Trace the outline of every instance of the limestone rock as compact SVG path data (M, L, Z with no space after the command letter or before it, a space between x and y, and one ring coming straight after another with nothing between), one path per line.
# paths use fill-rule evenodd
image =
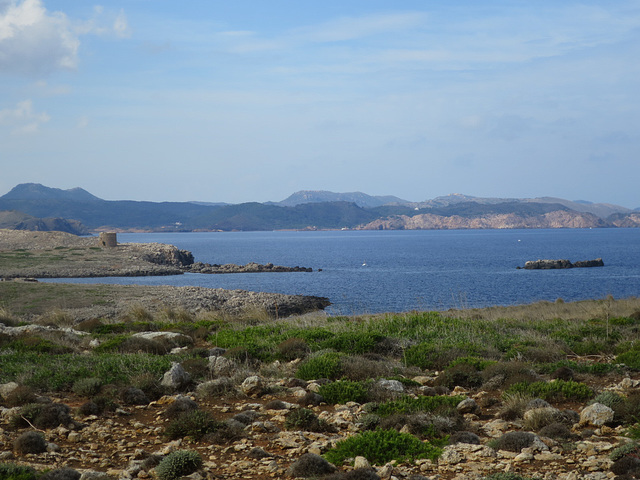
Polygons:
M404 386L400 381L396 380L380 379L377 383L378 386L383 389L388 391L400 393L404 392Z
M183 387L187 385L191 380L191 376L186 372L178 362L173 362L170 370L165 373L161 382L162 386L174 389L178 389Z
M580 413L580 425L586 425L601 426L613 420L614 416L614 412L611 408L599 403L595 403L584 408Z
M0 384L0 398L4 398L12 392L19 386L18 383L14 382L9 382L4 384Z
M264 386L262 381L260 377L255 375L246 378L241 385L242 392L250 396L263 394L264 390Z
M233 370L236 366L234 361L222 356L209 356L209 368L212 373L217 376L228 376Z
M467 398L461 401L456 407L458 412L462 414L473 413L478 413L479 408L475 400L471 398Z
M168 345L172 347L192 345L194 340L190 337L181 333L175 332L139 332L131 336L159 342L164 345Z

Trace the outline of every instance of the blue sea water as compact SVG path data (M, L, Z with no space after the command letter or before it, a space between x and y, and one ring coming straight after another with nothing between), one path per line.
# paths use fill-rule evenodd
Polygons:
M623 298L640 295L640 229L551 229L543 230L354 231L282 232L239 232L118 234L119 242L156 242L173 244L194 254L196 261L221 264L228 263L244 264L250 262L312 267L313 273L250 273L217 275L187 274L178 276L77 279L72 281L99 283L133 283L151 285L184 285L323 296L329 298L333 304L327 311L331 314L352 314L479 307L528 303L541 300L554 301L559 298L569 301L607 297ZM559 270L518 270L526 261L544 258L578 260L593 259L603 257L605 267Z

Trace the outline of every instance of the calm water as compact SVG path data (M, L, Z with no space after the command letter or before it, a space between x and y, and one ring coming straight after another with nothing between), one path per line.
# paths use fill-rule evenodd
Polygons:
M118 234L119 242L153 242L168 243L193 252L197 262L244 264L250 262L312 267L314 273L272 273L209 275L194 274L166 277L110 278L73 280L78 282L107 283L135 283L155 285L195 285L207 287L325 296L334 303L328 310L330 314L349 314L507 305L562 298L566 301L605 297L608 293L618 298L640 295L640 229L556 229L544 230L371 231ZM531 271L515 269L527 261L542 258L564 258L574 261L598 258L603 258L606 267L562 270Z

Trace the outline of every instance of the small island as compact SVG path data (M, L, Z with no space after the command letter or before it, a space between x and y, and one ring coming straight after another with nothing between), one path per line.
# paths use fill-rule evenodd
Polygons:
M533 261L527 261L525 264L524 269L535 270L562 269L596 267L603 267L604 265L602 258L596 258L598 259L573 262L565 259L540 259ZM518 267L516 268L520 269L523 267Z

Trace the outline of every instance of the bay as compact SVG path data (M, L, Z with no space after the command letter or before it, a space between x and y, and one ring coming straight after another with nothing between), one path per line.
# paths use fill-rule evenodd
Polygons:
M326 310L333 315L481 307L530 303L541 300L552 301L561 298L566 301L603 298L609 295L619 298L637 296L640 289L640 229L543 229L537 230L494 230L250 232L162 233L118 234L118 242L155 242L173 244L194 254L196 261L221 264L228 263L244 264L250 262L312 267L314 272L206 275L192 274L164 277L124 277L56 280L66 282L195 286L321 296L328 297L333 305ZM558 270L517 270L528 260L547 258L554 259L585 260L603 257L605 267Z

